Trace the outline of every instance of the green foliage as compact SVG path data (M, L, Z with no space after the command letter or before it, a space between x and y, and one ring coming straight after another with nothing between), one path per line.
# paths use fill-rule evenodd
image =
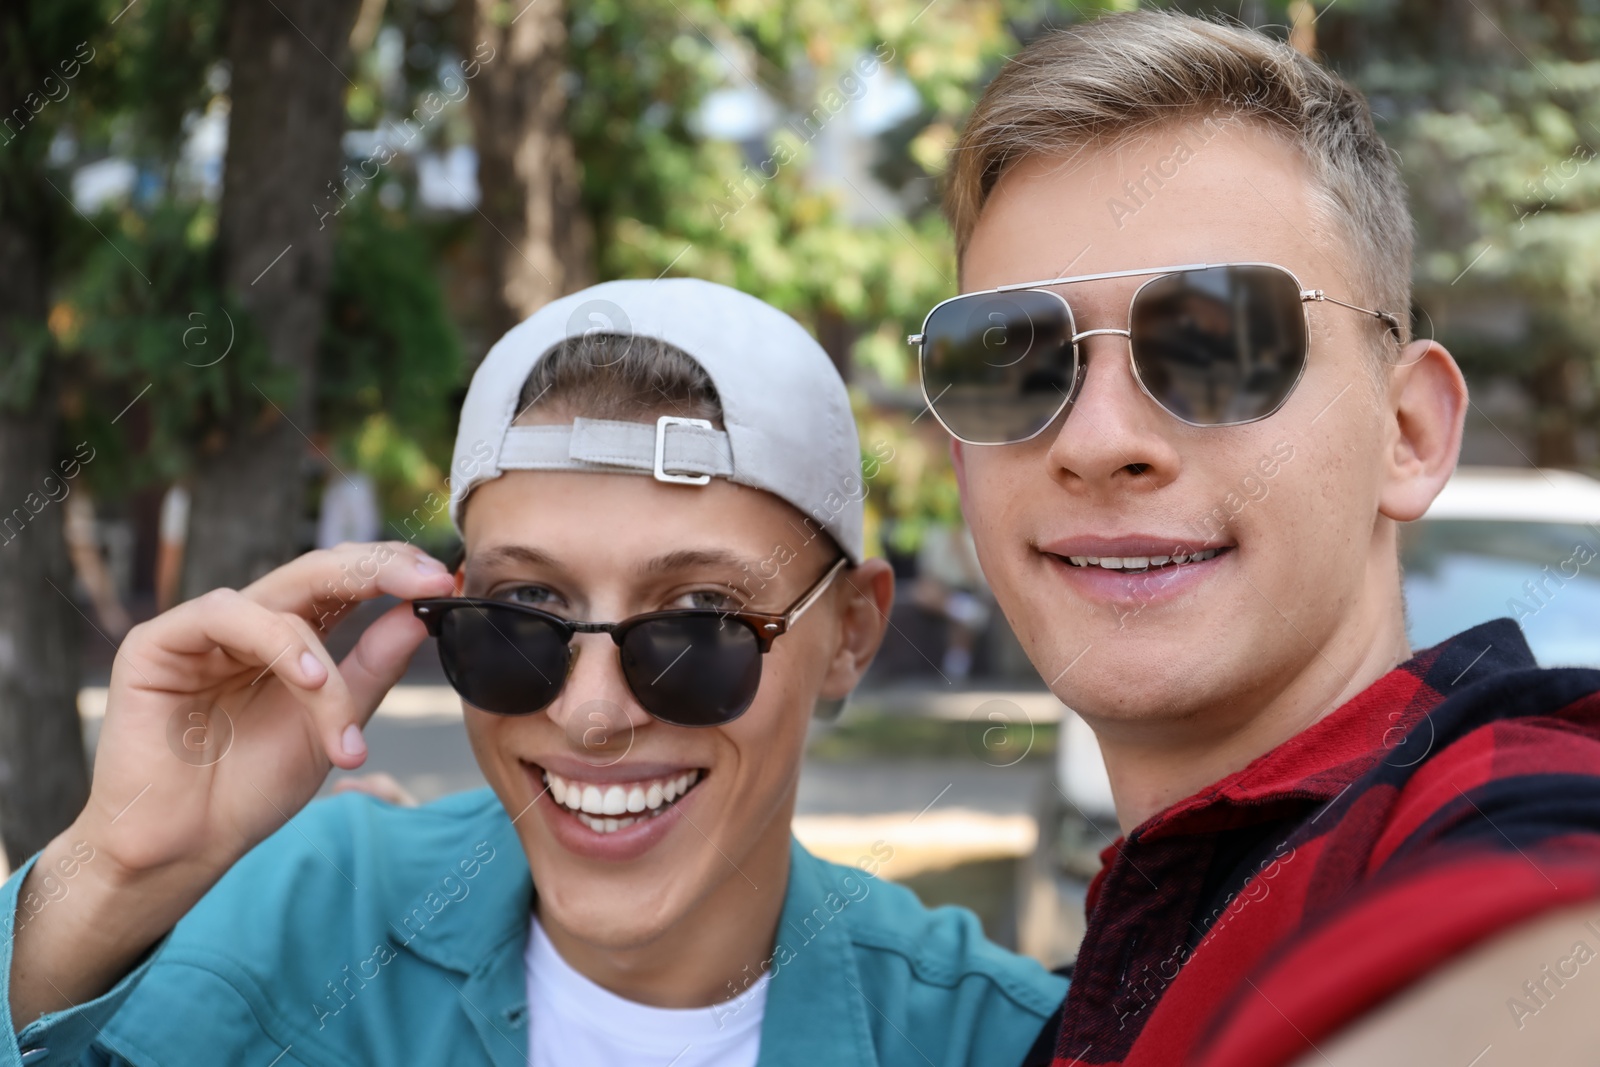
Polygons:
M1358 8L1335 12L1319 25L1339 47L1333 58L1370 96L1403 163L1419 235L1414 276L1421 331L1438 337L1461 362L1476 390L1499 377L1534 393L1537 422L1596 428L1598 415L1590 398L1600 365L1593 339L1600 331L1600 144L1600 63L1592 59L1600 34L1600 14L1589 5L1565 2L1529 8L1503 3L1476 5L1471 26L1428 20L1432 5L1404 9ZM1561 396L1533 387L1544 368L1569 361L1580 379Z
M956 521L955 488L940 446L932 451L913 429L915 372L905 338L929 306L956 291L952 241L932 202L947 150L985 77L1016 44L1005 19L1009 6L953 0L900 2L712 0L582 0L571 5L571 64L575 79L569 123L583 164L585 202L598 225L601 277L653 277L666 272L715 280L751 293L786 311L818 335L863 386L880 384L900 397L904 410L874 410L862 403L863 442L891 441L898 459L883 465L868 497L869 529L877 532L890 518L898 539L915 541L927 523ZM808 170L828 125L852 121L848 103L862 94L865 79L909 78L922 104L918 114L881 140L875 175L888 179L905 212L874 208L856 190L821 188ZM761 143L738 145L710 140L694 124L700 104L717 88L757 86L780 108L775 132Z
M94 466L97 491L112 496L143 484L170 480L186 473L197 449L243 420L254 419L265 405L264 396L284 399L292 385L283 370L272 365L249 315L218 283L214 260L214 204L161 201L148 211L108 210L75 233L77 270L52 314L52 326L64 354L75 361L68 383L68 409L77 413L75 430L106 444L107 460ZM151 436L138 454L126 447L126 434L112 428L136 401L144 401Z
M448 448L453 439L456 413L445 403L456 388L465 384L465 369L460 347L435 272L435 253L413 223L381 206L373 195L360 195L342 215L336 241L327 315L319 359L318 425L334 433L358 430L372 414L385 413L426 449Z

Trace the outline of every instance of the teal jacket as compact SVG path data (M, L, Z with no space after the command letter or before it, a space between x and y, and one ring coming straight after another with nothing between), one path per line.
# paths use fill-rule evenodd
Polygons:
M0 1027L0 1065L137 1065L141 1067L236 1064L278 1067L525 1064L528 1044L524 951L533 892L530 870L508 815L493 793L485 788L417 808L397 808L354 793L313 803L237 863L138 967L106 994L88 1003L42 1017L17 1034ZM906 888L818 859L795 844L762 1028L760 1063L842 1066L1018 1065L1065 994L1067 982L985 940L973 914L961 908L925 909ZM0 1005L7 1005L17 892L32 859L3 884L0 915L8 916L0 944Z

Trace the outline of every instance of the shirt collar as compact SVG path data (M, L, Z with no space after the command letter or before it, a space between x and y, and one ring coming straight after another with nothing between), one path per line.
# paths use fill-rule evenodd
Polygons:
M1417 654L1396 667L1328 715L1229 776L1151 817L1128 836L1145 842L1180 834L1219 831L1288 815L1291 809L1330 802L1386 755L1408 743L1410 731L1453 692L1503 672L1537 666L1516 621L1504 617L1478 625Z
M486 803L460 831L460 841L487 842L494 858L480 864L479 875L470 884L471 901L450 902L440 888L440 873L432 868L412 872L417 876L400 880L414 897L396 900L395 919L389 927L390 936L405 949L440 966L463 973L471 973L497 954L511 950L519 963L526 940L533 898L531 871L514 827L502 804ZM405 924L403 916L425 917L427 921ZM453 872L458 883L465 881L459 872Z
M835 882L833 867L812 855L791 838L790 874L769 971L772 975L762 1030L762 1050L781 1050L784 1062L829 1064L841 1067L871 1067L878 1062L867 1012L881 1010L868 999L878 991L868 986L858 968L846 905L849 895Z
M831 868L791 839L790 873L772 956L762 1031L762 1049L780 1049L795 1062L817 1062L846 1067L874 1067L877 1061L866 999L872 994L858 969L848 919L840 902L849 897L831 878ZM445 906L403 947L440 966L473 976L463 987L496 1029L517 1033L503 1017L525 1003L522 962L534 892L530 870L513 825L501 804L488 804L463 831L462 840L486 840L496 849L496 860L483 865L475 889L480 907ZM503 1051L495 1034L485 1032L485 1043L492 1053ZM425 907L425 895L412 902Z

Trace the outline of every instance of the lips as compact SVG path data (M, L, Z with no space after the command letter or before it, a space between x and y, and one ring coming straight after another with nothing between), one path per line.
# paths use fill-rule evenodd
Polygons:
M1053 567L1081 597L1110 605L1138 604L1141 608L1174 599L1208 579L1237 546L1227 541L1201 541L1190 537L1143 533L1117 536L1080 535L1039 544L1035 547L1053 563ZM1127 613L1118 607L1119 626L1127 623Z
M1234 548L1232 543L1217 541L1202 542L1180 536L1167 536L1156 534L1135 534L1115 537L1081 536L1041 544L1039 549L1076 568L1098 568L1136 573L1207 561Z

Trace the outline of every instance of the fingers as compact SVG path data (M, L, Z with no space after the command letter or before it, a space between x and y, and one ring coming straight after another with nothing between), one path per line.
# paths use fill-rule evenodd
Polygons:
M417 807L419 802L405 787L389 774L381 772L377 772L352 778L343 778L334 783L333 793L362 792L396 806Z
M388 692L403 675L416 649L427 636L427 629L414 615L409 604L402 603L392 608L367 627L353 650L345 657L339 668L361 723L365 724Z
M241 591L246 597L274 611L289 612L310 620L324 633L356 604L386 594L405 600L452 594L455 580L442 563L403 541L348 544L308 553L270 572Z
M258 671L244 689L262 684L268 674L274 676L310 713L323 748L332 763L348 770L365 760L365 745L360 734L360 716L344 679L308 621L292 613L273 611L236 591L214 590L152 620L141 638L148 658L182 657L199 659L219 648L236 662ZM196 666L176 670L192 676L184 679L196 692L211 683ZM240 691L232 699L249 699L249 693Z

